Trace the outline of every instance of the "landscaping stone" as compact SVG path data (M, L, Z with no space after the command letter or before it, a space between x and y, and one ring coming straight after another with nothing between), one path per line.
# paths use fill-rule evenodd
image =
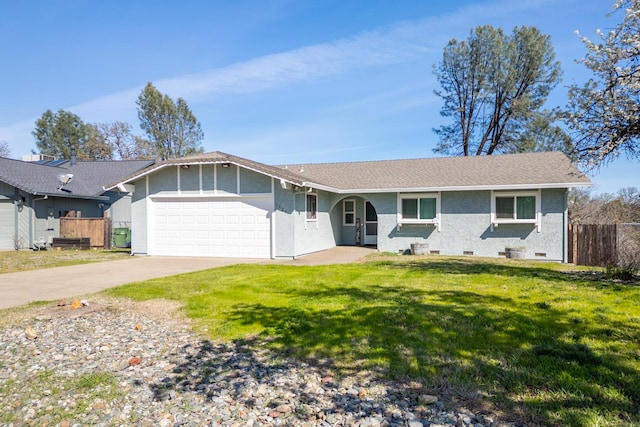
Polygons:
M47 315L38 312L26 323L0 327L0 407L4 409L0 419L0 425L7 425L2 417L15 414L15 419L35 425L83 425L194 426L209 425L232 426L310 426L410 427L455 425L481 427L495 427L497 422L493 416L474 415L462 408L449 407L437 396L416 391L416 384L389 381L374 373L362 372L344 376L321 367L290 359L270 351L260 342L235 343L210 341L194 333L187 321L139 309L135 302L101 306L92 302L90 310L87 305L77 309L53 304L60 311ZM67 390L73 379L96 373L107 373L116 380L111 383L99 383L90 389ZM55 419L58 413L70 415Z

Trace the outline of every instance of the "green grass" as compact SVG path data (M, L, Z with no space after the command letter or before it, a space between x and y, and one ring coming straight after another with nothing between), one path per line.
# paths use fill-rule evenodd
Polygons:
M85 415L91 405L100 402L110 402L123 396L123 392L118 389L115 375L105 372L95 372L83 374L77 377L68 377L56 375L52 370L43 370L34 374L23 384L19 384L14 380L0 384L0 396L5 397L5 406L0 413L0 423L25 423L24 416L30 408L33 414L30 425L35 425L34 421L38 419L38 425L55 425L63 421L69 421L78 419ZM31 392L19 394L29 396L39 396L41 405L36 405L28 400L22 401L12 401L10 397L14 388L23 388L24 386ZM73 401L74 405L60 404L67 400Z
M38 269L66 266L121 259L126 258L129 254L129 250L116 249L114 250L66 250L32 251L28 250L18 251L0 251L0 274Z
M319 361L345 375L367 368L389 378L420 381L424 387L452 399L466 399L469 406L479 408L486 405L525 421L547 425L640 425L640 286L610 283L565 271L567 265L479 260L474 259L397 257L391 260L355 264L312 267L265 265L232 266L112 288L107 294L140 300L164 298L183 302L185 314L213 339L242 340L249 336L264 339L263 344L297 358Z

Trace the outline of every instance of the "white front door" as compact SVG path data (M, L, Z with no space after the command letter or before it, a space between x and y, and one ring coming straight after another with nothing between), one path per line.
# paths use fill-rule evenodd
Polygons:
M364 243L366 245L377 245L378 226L377 219L377 214L372 204L368 201L365 201L365 206Z
M152 204L152 222L149 255L260 258L271 258L271 215L273 203L270 197L218 198L204 199L155 199Z

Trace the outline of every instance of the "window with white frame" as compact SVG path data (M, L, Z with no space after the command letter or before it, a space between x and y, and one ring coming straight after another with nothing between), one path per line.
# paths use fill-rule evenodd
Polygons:
M539 232L540 230L540 204L541 202L539 190L532 192L520 192L512 193L494 192L492 196L492 226L500 224L519 223L523 223L536 224Z
M404 194L399 194L398 207L398 227L407 224L433 224L439 227L440 209L440 198L439 193L408 193Z
M536 196L496 196L495 200L496 206L496 218L499 219L526 220L536 219Z
M356 204L354 199L344 199L343 202L343 225L347 226L351 226L355 225L355 208Z
M317 194L307 193L306 196L306 220L311 221L317 220Z

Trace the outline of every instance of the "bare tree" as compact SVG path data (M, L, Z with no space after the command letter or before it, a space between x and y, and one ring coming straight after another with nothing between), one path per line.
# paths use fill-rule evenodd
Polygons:
M616 0L611 14L624 11L623 21L607 34L597 31L600 40L595 42L585 37L581 37L588 51L582 63L596 75L581 87L574 84L570 89L567 110L564 114L566 122L572 133L579 159L588 167L594 168L613 159L622 153L626 153L628 158L640 159L640 0Z
M9 147L8 142L4 141L0 141L0 157L9 157L11 154L10 148Z

